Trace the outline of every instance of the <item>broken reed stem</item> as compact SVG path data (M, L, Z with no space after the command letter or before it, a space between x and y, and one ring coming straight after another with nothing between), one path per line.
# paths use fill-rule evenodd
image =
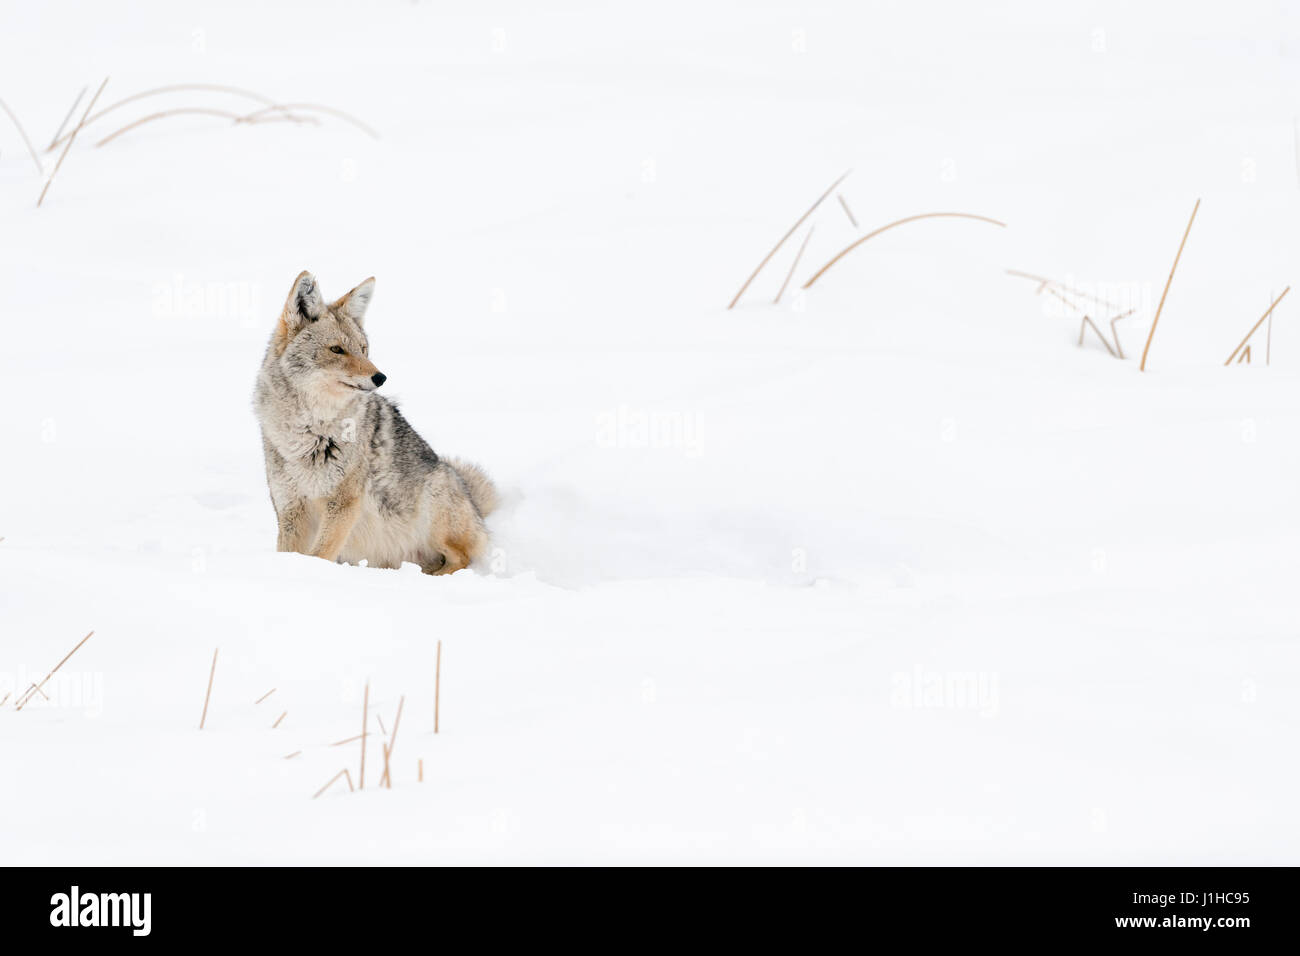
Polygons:
M1271 365L1271 330L1273 322L1271 310L1270 310L1266 332L1266 366ZM1 537L0 541L4 541Z
M1113 317L1109 322L1113 341L1113 349L1100 330L1092 321L1080 305L1070 300L1066 295L1071 295L1080 298L1089 298L1100 304L1105 304L1103 300L1065 287L1053 280L1011 270L1005 270L1010 274L1041 281L1036 294L1046 292L1059 300L1068 308L1082 317L1084 323L1091 326L1113 357L1123 360L1125 358L1117 332L1116 323L1132 314L1136 309L1130 309ZM1081 324L1078 346L1083 344L1085 326Z
M1290 286L1287 286L1284 290L1272 303L1264 314L1255 324L1239 344L1233 351L1225 362L1225 366L1229 365L1237 355L1247 344L1251 337L1264 321L1270 317L1277 306L1289 291Z
M38 693L47 701L51 698L39 687L33 683L25 690L29 697L34 693ZM15 705L20 707L22 705Z
M25 131L17 117L8 106L3 99L0 99L0 108L7 114L20 135L38 171L38 176L44 176L43 167L39 160L38 156Z
M352 741L361 739L361 737L369 736L369 734L355 734L349 737L346 737L342 740L335 740L333 744L330 744L330 747L342 747L343 744L350 744Z
M418 782L423 782L423 761L421 757L418 762Z
M359 779L360 783L360 789L364 790L366 746L368 711L369 680L367 679L365 686L363 701L363 723L361 737L361 753Z
M388 736L387 731L382 720L382 716L377 712L376 718L380 728L381 735Z
M441 641L442 640L438 640L437 647L437 656L435 682L435 722L434 731L436 735L439 731L440 684Z
M1077 297L1090 300L1109 309L1118 309L1119 306L1104 299L1097 295L1073 288L1053 279L1013 269L1007 269L1003 271L1009 275L1034 281L1040 283L1039 293L1047 286L1053 286L1062 291Z
M394 748L400 723L404 701L404 694L399 700L399 705L395 719L394 730L391 739L383 746L384 764L383 782L387 788L391 790L390 758Z
M1119 338L1116 326L1117 322L1132 315L1136 310L1130 309L1110 319L1110 324L1112 335L1119 359L1124 360L1125 358Z
M777 295L772 303L778 305L784 293L796 270L815 229L815 224L813 224L806 235L786 276Z
M276 688L273 688L267 692L254 702L256 706L261 703L275 692Z
M328 746L338 746L353 742L362 739L364 735L356 735L333 743Z
M851 168L833 182L830 186L794 224L760 262L741 287L727 307L728 311L733 308L756 277L784 244L813 213L821 204L843 181L852 172Z
M1248 345L1242 353L1240 358L1238 359L1237 364L1251 364L1251 346Z
M838 261L870 239L889 230L914 221L933 218L962 218L985 222L1005 229L1005 222L981 215L956 212L940 212L914 215L900 219L878 228L856 240L842 250L824 265L801 287L805 290L809 288Z
M1082 318L1078 345L1082 347L1086 326L1091 326L1112 356L1123 360L1122 349L1120 345L1114 323L1132 312L1131 311L1115 317L1110 321L1110 326L1114 340L1114 347L1106 340L1104 335L1081 306L1073 302L1061 291L1049 285L1040 286L1039 292L1046 292L1055 297Z
M345 777L349 783L350 792L354 790L348 769L344 768L335 775L321 788L313 795L312 799L316 799L320 796L341 777Z
M860 228L859 224L842 194L837 193L837 198L843 210L854 228L856 229Z
M92 124L109 113L132 102L149 97L175 92L193 91L219 92L244 97L265 105L272 109L280 109L271 98L254 91L229 86L212 84L175 84L154 88L130 95L104 108L84 121L85 125ZM52 150L64 140L57 136L46 151Z
M390 751L395 745L398 734L400 723L404 705L404 695L399 698L399 705L395 719L394 729L389 744Z
M271 729L276 729L280 724L284 718L287 714L287 709L277 718Z
M63 152L59 156L54 169L47 180L38 200L37 207L41 206L43 200L78 134L87 121L87 117L105 88L110 78L106 76L88 105L85 112L76 127L68 134Z
M219 649L217 647L214 652L209 681L199 728L200 730L204 729L204 726L208 709Z
M0 698L0 707L2 707L8 700L12 692L7 692L3 698Z
M45 151L49 152L53 150L72 116L89 88L84 86L72 104Z
M1144 371L1149 351L1164 304L1181 256L1200 204L1199 197L1195 204L1180 244L1172 267L1160 299L1156 313L1145 344L1139 370Z
M33 684L31 689L25 692L20 699L15 702L16 709L21 710L30 699L33 691L39 692L49 700L41 689L44 685L93 634L93 629L76 644L73 648L43 679L39 684Z
M1078 305L1067 298L1062 292L1050 285L1041 288L1041 290L1056 298L1078 314L1086 316L1086 312Z
M1084 314L1081 324L1078 345L1082 347L1086 328L1092 328L1097 337L1102 343L1111 357L1117 357L1114 350L1101 332L1088 316Z
M301 750L288 754L282 759L291 759L302 754Z

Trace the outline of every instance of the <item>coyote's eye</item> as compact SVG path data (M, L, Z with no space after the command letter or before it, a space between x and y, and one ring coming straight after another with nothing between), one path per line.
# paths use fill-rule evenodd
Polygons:
M340 346L336 345L331 347L330 346L330 351L336 354L345 354L345 350Z

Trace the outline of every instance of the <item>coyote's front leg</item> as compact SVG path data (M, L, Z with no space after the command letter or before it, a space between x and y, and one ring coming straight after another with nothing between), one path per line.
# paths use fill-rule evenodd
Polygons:
M330 561L337 561L340 553L360 514L364 487L364 471L358 467L353 474L347 476L333 494L321 501L321 524L311 554Z
M281 552L293 552L302 553L306 552L311 521L305 499L296 499L276 509L278 525L277 550Z

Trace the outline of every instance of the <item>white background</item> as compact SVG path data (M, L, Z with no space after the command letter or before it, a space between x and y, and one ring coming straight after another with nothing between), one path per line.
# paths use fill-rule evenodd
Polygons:
M328 113L315 125L174 115L94 145L131 120L177 106L251 113L255 100L191 91L132 102L83 129L38 210L42 180L8 118L0 115L0 692L22 693L92 628L95 634L29 707L0 707L0 844L6 864L419 862L1296 863L1297 533L1300 529L1300 293L1284 299L1246 366L1222 362L1298 271L1300 23L1278 3L1154 4L681 3L301 3L23 4L5 0L0 38L0 95L28 129L47 177L60 151L43 152L79 89L111 76L98 108L166 83L231 84L285 103L324 103L362 119L379 139ZM449 578L339 566L274 551L275 529L249 397L264 346L294 276L305 268L332 298L374 273L370 351L413 425L440 451L482 461L504 492L490 561ZM956 219L916 222L869 240L805 292L771 304L804 233L786 244L732 312L724 308L761 257L835 177L852 168L840 191L862 228L829 199L791 287L862 233L916 212L965 211L1003 220L1007 228ZM1055 300L1005 269L1041 274L1138 308L1117 326L1127 360L1112 359ZM344 766L358 776L360 723L367 678L373 730L405 701L390 790L377 790L381 737L370 737L365 793L315 792ZM1143 372L1136 360L1195 200L1202 201ZM440 733L432 734L436 644L443 653ZM221 647L205 730L197 729L214 648Z

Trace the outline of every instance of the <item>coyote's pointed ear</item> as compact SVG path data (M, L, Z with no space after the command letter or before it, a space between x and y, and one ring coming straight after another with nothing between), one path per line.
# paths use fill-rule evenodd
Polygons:
M364 317L374 291L375 280L373 276L366 279L356 287L332 304L331 310L347 315L359 326L363 325Z
M285 304L284 317L291 332L296 332L303 326L320 318L324 311L324 304L315 278L308 271L303 271L296 278Z

